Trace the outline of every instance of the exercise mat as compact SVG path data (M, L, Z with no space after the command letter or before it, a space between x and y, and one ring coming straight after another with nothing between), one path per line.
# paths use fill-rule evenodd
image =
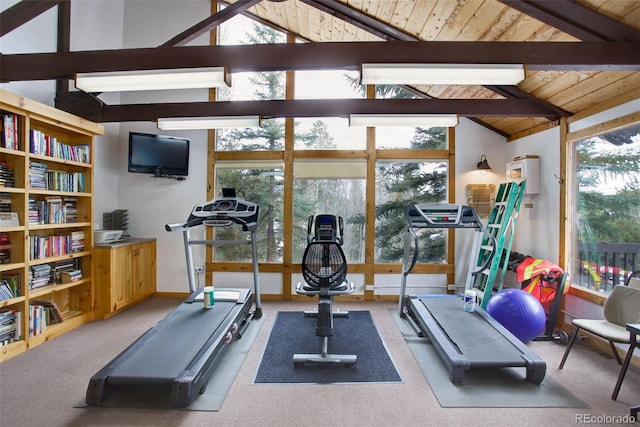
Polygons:
M448 369L435 348L428 339L418 337L406 320L400 318L396 310L390 311L408 346L431 388L439 403L443 407L534 408L590 408L588 405L547 375L539 385L526 381L524 377L525 372L524 368L506 368L474 369L466 371L462 384L455 384L450 381Z
M357 363L349 368L343 364L323 363L306 363L296 367L293 362L293 355L297 353L321 353L323 339L315 334L317 319L313 317L305 317L303 312L279 312L265 348L260 364L253 383L354 383L401 382L401 378L373 322L369 311L350 311L348 317L334 317L333 336L328 338L328 354L357 354Z

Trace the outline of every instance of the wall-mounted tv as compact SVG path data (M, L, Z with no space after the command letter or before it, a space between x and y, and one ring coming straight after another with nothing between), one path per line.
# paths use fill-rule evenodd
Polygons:
M190 139L177 137L134 132L129 132L128 171L134 173L146 173L151 174L156 177L181 177L188 176Z

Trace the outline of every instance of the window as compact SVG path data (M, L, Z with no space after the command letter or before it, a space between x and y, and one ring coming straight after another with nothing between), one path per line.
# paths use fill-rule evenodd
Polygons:
M447 164L443 161L379 161L376 166L376 241L375 262L390 263L402 262L406 230L403 211L404 207L419 203L446 203L447 187ZM418 255L418 262L445 262L446 234L442 230L434 229L421 229L416 233L419 239L420 251Z
M363 263L364 259L366 204L365 189L366 161L348 161L334 160L330 161L312 160L301 160L295 162L295 167L293 203L293 262L301 262L303 253L307 245L307 221L310 215L327 213L342 217L344 221L344 241L343 250L349 263Z
M617 284L621 284L632 271L640 269L640 123L602 134L572 141L571 152L573 171L571 192L573 196L570 207L572 221L570 227L569 271L573 285L607 293Z
M238 190L238 196L257 204L260 208L257 236L259 262L282 262L283 232L282 222L283 216L283 167L281 162L228 162L220 161L215 164L216 184L215 194L222 194L222 188L234 188ZM214 248L214 261L228 261L251 262L251 246L227 245ZM246 233L242 232L240 227L215 228L216 239L225 240L238 240L246 237Z

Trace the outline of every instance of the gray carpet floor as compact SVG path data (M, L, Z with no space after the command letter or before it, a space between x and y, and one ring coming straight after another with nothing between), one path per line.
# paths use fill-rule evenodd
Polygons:
M610 417L627 415L630 405L640 403L640 370L634 366L629 370L617 401L611 401L610 397L620 368L610 356L595 351L584 342L576 345L563 371L557 369L565 347L552 342L532 342L531 348L547 361L549 376L587 404L591 408L450 408L441 406L389 312L397 304L376 302L370 303L351 302L336 304L337 308L349 310L368 310L403 380L399 383L320 384L253 384L277 311L300 311L314 308L314 302L264 302L265 320L218 412L198 411L74 407L84 396L89 379L93 374L180 302L176 300L153 298L110 319L85 325L0 364L0 426L159 426L271 426L294 425L319 426L442 426L446 425L489 426L517 425L522 426L564 426L576 424L579 416Z

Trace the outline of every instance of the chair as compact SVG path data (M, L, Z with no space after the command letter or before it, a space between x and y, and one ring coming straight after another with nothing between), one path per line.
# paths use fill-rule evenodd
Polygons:
M308 245L304 253L302 263L302 274L305 282L297 283L296 292L302 295L313 296L318 295L318 311L306 312L305 316L317 316L316 335L322 338L322 348L321 353L313 354L294 354L293 360L296 367L306 363L339 363L351 366L357 362L357 355L328 354L328 340L333 334L333 318L336 314L332 309L334 295L353 293L355 289L354 284L346 281L347 265L346 258L341 247L342 239L342 218L331 215L318 215L315 219L315 235L311 235L311 229L314 222L313 216L309 218L308 233ZM341 316L348 315L348 312L340 312Z
M624 285L632 288L640 289L640 270L636 270L638 271L633 271L627 278Z
M614 343L630 344L630 335L624 326L627 324L640 323L640 289L617 285L607 299L604 305L604 320L596 319L574 319L572 322L575 328L558 369L563 368L569 353L581 329L607 340L619 365L623 363L620 358Z

